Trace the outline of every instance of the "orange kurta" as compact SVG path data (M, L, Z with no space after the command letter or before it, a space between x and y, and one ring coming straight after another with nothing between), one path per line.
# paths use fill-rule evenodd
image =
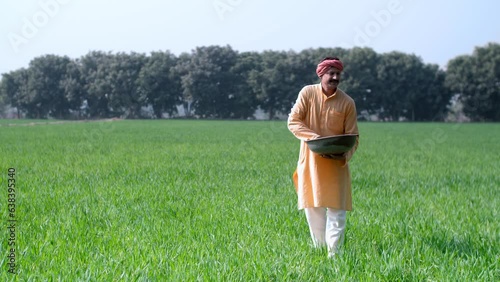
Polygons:
M354 147L347 153L346 160L327 159L309 150L306 140L333 135L346 134L359 134L357 124L357 115L354 100L340 89L328 98L323 92L320 84L304 86L300 92L296 102L292 109L288 119L288 128L300 141L300 151L297 169L294 174L294 181L298 196L298 209L313 207L326 207L347 210L352 210L351 191L351 181L348 163L358 146L358 138Z

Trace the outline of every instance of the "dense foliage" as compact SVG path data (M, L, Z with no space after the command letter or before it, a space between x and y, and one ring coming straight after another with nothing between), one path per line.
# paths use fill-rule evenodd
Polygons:
M417 121L431 121L442 120L446 117L452 96L463 105L463 111L473 120L500 121L500 112L495 108L500 102L500 44L491 43L487 46L476 48L473 54L460 56L450 61L446 71L433 64L426 64L416 55L397 52L379 54L369 48L327 48L307 49L300 52L286 51L238 52L229 46L207 46L176 56L168 51L158 51L147 54L92 51L80 58L72 59L66 56L46 55L32 59L28 67L3 74L0 86L0 103L16 108L19 116L31 118L76 118L80 119L113 117L134 118L155 118L184 116L200 118L233 119L252 119L256 110L260 108L272 119L281 114L287 114L302 87L319 81L315 74L316 64L325 56L334 55L341 58L345 65L341 87L356 100L359 118L392 121L406 120Z

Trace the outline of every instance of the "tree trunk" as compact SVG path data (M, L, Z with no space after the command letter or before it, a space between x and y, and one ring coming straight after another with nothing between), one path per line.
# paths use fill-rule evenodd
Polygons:
M273 107L269 107L268 114L269 112L269 120L273 120L274 116L274 109Z

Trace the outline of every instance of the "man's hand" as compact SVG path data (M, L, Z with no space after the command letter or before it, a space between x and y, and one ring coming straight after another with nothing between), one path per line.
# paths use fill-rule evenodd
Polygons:
M321 157L329 159L342 160L344 160L346 157L346 153L343 153L339 154L321 154Z

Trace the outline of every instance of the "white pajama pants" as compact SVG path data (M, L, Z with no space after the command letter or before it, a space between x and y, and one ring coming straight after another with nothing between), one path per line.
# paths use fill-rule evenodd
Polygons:
M346 210L341 210L329 208L316 207L314 208L305 208L305 212L314 246L319 248L326 246L328 249L329 256L333 256L339 252L344 239L344 235L346 220Z

